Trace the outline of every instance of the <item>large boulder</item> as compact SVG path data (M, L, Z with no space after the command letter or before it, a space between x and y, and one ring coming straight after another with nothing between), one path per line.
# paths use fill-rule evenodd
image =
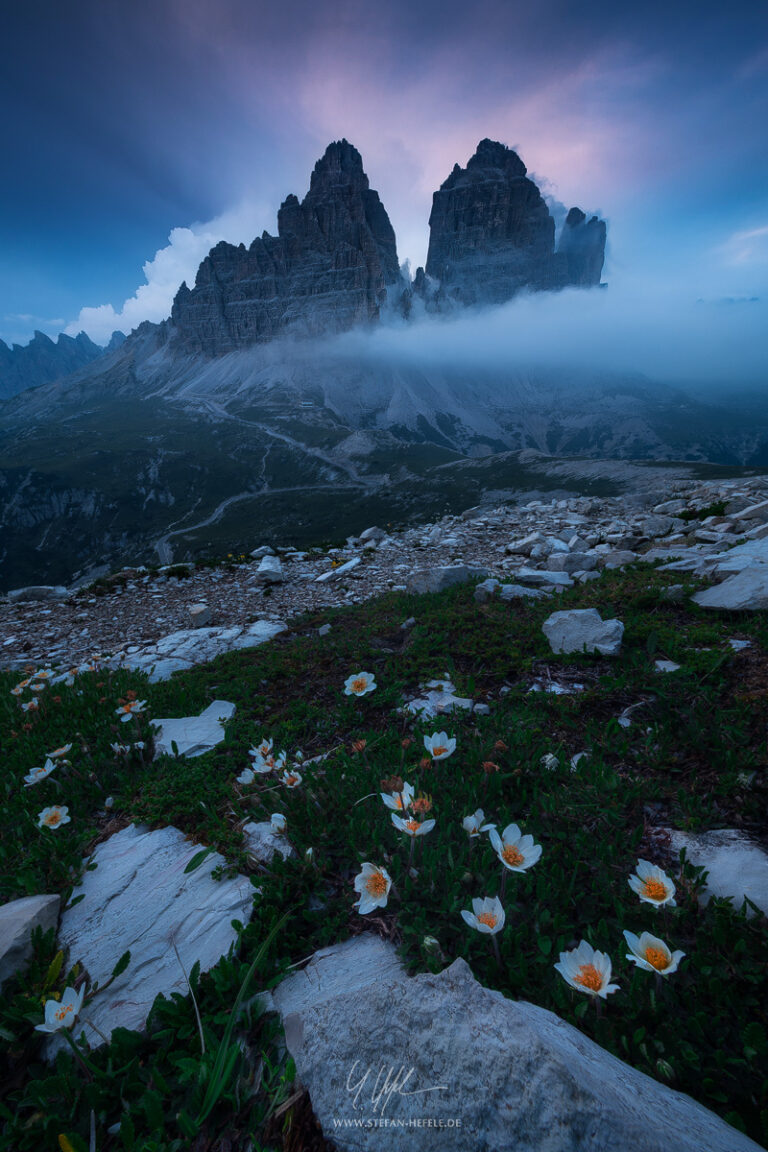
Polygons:
M272 584L281 583L285 579L281 561L277 556L271 555L264 555L261 559L257 570L255 576L256 581L265 584Z
M382 959L361 970L351 967L352 981L334 980L310 968L277 1005L283 1013L287 1045L322 1128L342 1152L372 1152L419 1148L420 1152L623 1152L757 1152L757 1145L696 1102L622 1063L548 1010L512 1000L479 984L462 958L438 975L404 976L378 944Z
M82 962L92 983L106 984L117 961L127 950L132 954L127 969L110 986L97 993L81 1016L100 1031L84 1025L87 1040L93 1048L103 1043L99 1032L109 1037L115 1027L143 1029L156 996L188 991L186 975L197 961L204 973L225 956L238 937L231 921L249 921L255 892L249 878L239 875L218 882L210 874L227 862L217 853L211 853L195 870L185 874L185 868L201 848L172 826L154 831L132 824L96 847L81 884L73 890L73 903L63 912L58 944L69 951L69 963Z
M624 630L624 625L617 619L603 621L596 609L575 609L556 612L549 616L542 627L554 653L567 653L598 652L604 655L615 655L619 653Z
M38 601L46 602L66 600L70 593L65 586L44 586L30 586L9 590L7 594L7 600L11 603L18 603Z
M768 564L752 568L747 568L729 577L720 584L711 587L695 594L691 599L700 606L709 609L717 609L725 611L756 611L768 608Z
M19 899L0 906L0 987L13 975L26 969L32 956L31 936L35 928L40 927L45 932L57 924L60 902L59 895L39 895Z

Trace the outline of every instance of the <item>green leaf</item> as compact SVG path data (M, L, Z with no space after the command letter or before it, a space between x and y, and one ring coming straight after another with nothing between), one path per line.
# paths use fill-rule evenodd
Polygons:
M184 874L190 873L197 869L210 854L214 852L214 848L208 847L197 853L190 859L184 870Z
M130 951L126 951L119 959L112 971L111 979L115 979L125 971L129 964L131 959L131 955Z
M50 965L43 984L43 991L48 991L55 983L59 976L64 960L64 952L59 950Z
M552 948L552 942L551 938L544 936L537 936L537 942L538 946L543 955L547 956L551 954Z

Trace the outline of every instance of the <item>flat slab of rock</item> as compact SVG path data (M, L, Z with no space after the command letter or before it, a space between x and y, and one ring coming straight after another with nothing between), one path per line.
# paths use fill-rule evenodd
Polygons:
M568 588L573 586L574 582L567 572L543 571L522 566L515 574L518 581L524 584L529 584L535 587L545 585L561 588Z
M44 933L57 924L61 897L57 895L39 895L19 899L0 906L0 987L12 976L25 970L32 957L31 935L34 929L40 926Z
M694 594L693 601L704 608L728 611L756 611L768 608L768 565L751 568L746 568L729 577L721 583Z
M604 655L616 655L620 650L624 627L618 619L603 621L596 609L576 609L552 613L541 627L554 653L564 653L599 652Z
M153 720L153 725L160 726L154 737L155 747L154 759L161 755L174 755L173 744L176 745L178 755L192 758L208 752L224 739L225 734L224 723L235 715L236 707L233 703L216 700L197 716L177 718L165 718Z
M202 627L177 631L148 646L141 647L136 651L119 653L105 662L105 666L115 669L124 668L147 673L151 683L167 680L174 672L188 670L197 665L214 659L225 652L258 646L287 629L285 622L261 620L246 626L237 625L230 627Z
M42 602L64 600L68 598L69 592L65 586L29 586L7 591L7 600L11 603L19 603L37 601Z
M685 847L687 857L692 864L706 868L709 873L707 884L701 895L701 902L706 904L712 896L732 899L736 908L740 909L746 896L768 916L768 854L739 830L726 829L694 834L670 830L672 847L675 854Z
M151 831L142 826L131 825L96 847L90 862L97 867L84 873L83 882L73 890L73 900L82 895L83 899L63 912L59 936L60 947L69 949L69 963L82 961L92 981L106 982L122 953L131 951L131 960L125 972L109 987L98 993L82 1014L108 1037L115 1027L142 1029L157 994L187 993L187 982L174 950L174 943L187 974L197 961L205 972L227 953L237 937L230 921L249 922L255 890L248 878L240 876L216 882L210 873L226 861L217 853L210 854L197 869L185 875L184 869L201 845L189 842L181 831L172 827ZM87 1040L93 1048L103 1043L97 1032L85 1025Z
M268 864L277 852L285 859L295 854L294 850L284 834L276 832L269 821L249 822L243 828L246 852L251 860L256 863Z
M361 562L361 557L355 557L336 568L332 568L318 576L315 581L317 583L325 583L338 577L346 574L358 566Z
M328 982L319 995L307 976L304 997L289 995L284 1023L287 1044L322 1128L342 1152L386 1152L418 1148L420 1152L614 1152L757 1152L757 1145L696 1102L624 1064L549 1011L524 1002L516 1002L480 985L462 958L439 974L409 978L401 973L383 974L355 988L338 981L338 995ZM365 1125L365 1120L387 1119L386 1126Z

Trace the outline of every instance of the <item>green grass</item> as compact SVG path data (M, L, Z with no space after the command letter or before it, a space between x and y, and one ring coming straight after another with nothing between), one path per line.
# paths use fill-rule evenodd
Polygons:
M263 892L232 956L193 980L210 1056L202 1059L192 1003L179 995L157 1002L148 1034L118 1033L109 1049L91 1054L91 1081L65 1053L53 1069L42 1064L35 1027L51 989L62 991L80 957L70 956L44 988L56 950L52 939L40 940L32 970L4 989L0 1026L5 1053L0 1131L15 1151L55 1147L59 1132L85 1150L93 1109L99 1148L170 1152L192 1147L179 1116L198 1116L237 993L258 949L288 910L288 919L255 967L251 991L266 987L314 949L366 929L395 938L411 971L435 971L462 955L482 983L549 1008L635 1067L696 1098L762 1143L768 1139L768 1014L764 995L768 921L716 900L702 910L694 897L702 878L686 863L678 884L678 907L661 913L638 901L626 882L640 855L678 868L649 833L648 820L690 830L740 826L766 844L768 626L762 613L724 619L662 598L663 587L681 577L640 564L565 593L562 607L594 607L626 624L619 658L552 656L540 625L559 602L476 605L469 585L435 596L388 595L365 605L298 619L290 632L256 651L233 653L157 686L132 673L83 675L71 689L48 689L26 729L8 676L1 682L0 729L4 751L0 839L0 895L4 900L45 890L68 895L89 846L131 820L174 825L242 871L248 867L238 823L284 812L297 856L253 875ZM294 1148L307 1112L296 1102L276 1122L268 1116L291 1092L292 1069L279 1057L272 1017L252 1020L245 1051L202 1128L213 1149L252 1136L257 1148ZM466 928L459 914L474 898L499 892L500 867L485 836L471 850L460 820L479 806L501 828L515 820L543 846L543 857L528 873L508 876L499 968L486 941ZM117 760L109 745L123 736L149 741L151 716L195 713L217 697L238 704L224 742L208 755L188 761L140 754ZM554 972L557 955L583 938L611 955L619 988L599 1018ZM408 873L408 849L378 797L381 780L397 772L432 798L436 828L416 845L416 878ZM289 793L267 778L248 788L234 784L253 742L267 734L283 749L330 756L305 770L303 787ZM490 704L489 716L464 715L425 725L399 712L404 696L447 671L459 692ZM657 996L654 980L625 961L624 929L654 931L687 956ZM364 918L355 913L352 880L366 859L386 866L400 894L385 909ZM23 776L57 745L72 741L71 764L30 789L19 787ZM434 766L422 763L422 736L437 726L458 737L454 756ZM547 675L584 682L586 690L568 697L527 692L533 678ZM343 696L343 679L360 668L374 672L379 688L361 701ZM73 821L54 831L37 829L37 812L51 803L67 803ZM130 689L149 702L145 717L121 725L113 710ZM681 663L681 672L662 676L652 665L661 656ZM735 654L726 643L731 635L753 639L752 648ZM616 722L624 707L641 702L628 729ZM540 762L549 752L561 766L550 772ZM326 621L333 631L320 640L315 628ZM570 756L590 752L571 773ZM399 624L412 615L417 624L405 632ZM120 1135L106 1132L122 1116Z

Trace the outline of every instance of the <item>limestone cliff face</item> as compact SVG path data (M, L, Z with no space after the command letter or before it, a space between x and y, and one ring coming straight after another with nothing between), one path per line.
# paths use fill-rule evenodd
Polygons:
M278 236L265 233L248 247L219 243L200 266L193 290L182 284L174 302L172 316L176 342L188 349L214 355L266 341L284 333L311 335L344 331L356 324L376 321L389 293L397 300L402 292L394 231L377 193L370 189L359 152L345 140L331 144L313 170L309 191L302 202L289 194L278 212Z
M434 196L430 220L430 239L425 272L433 283L432 305L439 309L453 305L496 304L508 300L522 289L543 290L567 287L599 285L604 256L606 228L595 216L588 222L580 209L570 209L559 248L555 251L555 222L535 183L527 177L527 168L516 153L502 144L484 138L464 170L457 165ZM413 290L417 292L424 279L417 280Z

